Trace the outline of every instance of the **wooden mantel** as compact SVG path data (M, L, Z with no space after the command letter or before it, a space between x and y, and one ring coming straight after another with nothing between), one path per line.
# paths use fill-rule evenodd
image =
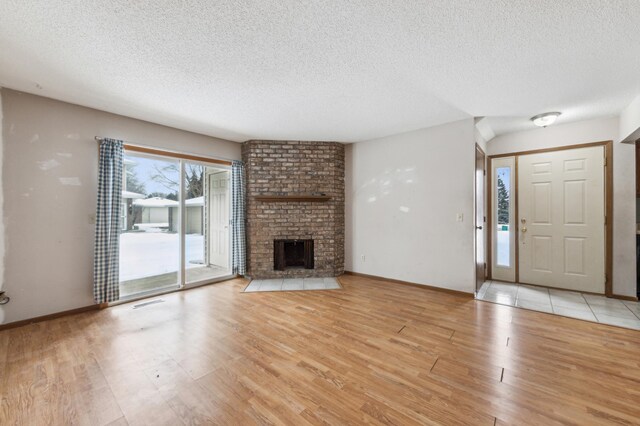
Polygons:
M263 195L255 196L254 199L258 201L267 202L325 202L330 200L332 198L330 196L320 195L298 194L293 194L289 195Z

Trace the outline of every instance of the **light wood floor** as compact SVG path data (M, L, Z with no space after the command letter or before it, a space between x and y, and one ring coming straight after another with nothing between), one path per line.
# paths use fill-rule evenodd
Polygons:
M92 424L252 424L454 424L475 425L512 424L640 424L640 332L488 303L450 294L346 275L340 279L345 290L304 292L240 293L247 282L240 279L161 297L165 302L133 310L132 303L0 332L0 424Z

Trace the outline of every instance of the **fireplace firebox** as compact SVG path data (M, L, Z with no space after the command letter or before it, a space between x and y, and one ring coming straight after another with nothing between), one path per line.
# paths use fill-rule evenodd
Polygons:
M274 240L274 270L283 271L287 269L297 268L304 269L314 269L314 243L313 239L305 239L301 240L295 239L281 239L279 240Z

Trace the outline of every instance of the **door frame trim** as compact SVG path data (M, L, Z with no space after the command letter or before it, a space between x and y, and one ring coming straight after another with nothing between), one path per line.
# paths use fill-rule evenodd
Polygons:
M477 163L476 156L474 156L474 238L474 252L475 274L474 292L478 291L477 285L478 281L477 259L478 255L477 244L477 230L475 227L478 226L477 219L477 203L478 203L476 190L477 188ZM489 204L487 200L487 179L489 175L487 169L489 157L477 142L475 145L475 153L480 152L484 158L483 192L484 197L483 201L484 205L483 207L484 217L487 218L487 205ZM485 265L484 272L484 280L488 279L489 275L489 259L487 256L489 249L487 237L488 231L487 233L488 226L486 220L480 225L483 226L484 240L483 248Z
M517 194L518 188L518 158L523 155L542 153L600 146L604 147L605 162L604 166L605 206L605 297L614 297L612 286L613 270L613 140L608 140L588 143L561 146L532 150L513 152L487 156L487 173L486 182L492 182L492 170L491 163L494 158L515 157L515 211L516 225L519 230L518 219L519 202ZM487 234L487 245L491 247L493 236L492 220L493 216L492 204L490 201L487 206L487 228L491 231ZM516 283L519 283L519 232L515 234L515 251ZM492 279L492 254L490 249L486 251L487 266L487 279ZM492 184L487 184L485 192L487 199L491 200L492 194Z

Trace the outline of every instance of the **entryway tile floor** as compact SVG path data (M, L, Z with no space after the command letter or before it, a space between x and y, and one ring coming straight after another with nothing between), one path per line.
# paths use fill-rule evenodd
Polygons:
M475 297L479 300L574 318L632 329L640 330L640 303L609 298L602 296L571 291L516 284L487 281L482 286Z
M295 278L273 279L256 279L251 281L244 291L245 292L289 291L323 290L341 289L341 286L335 277L331 277L327 278Z

